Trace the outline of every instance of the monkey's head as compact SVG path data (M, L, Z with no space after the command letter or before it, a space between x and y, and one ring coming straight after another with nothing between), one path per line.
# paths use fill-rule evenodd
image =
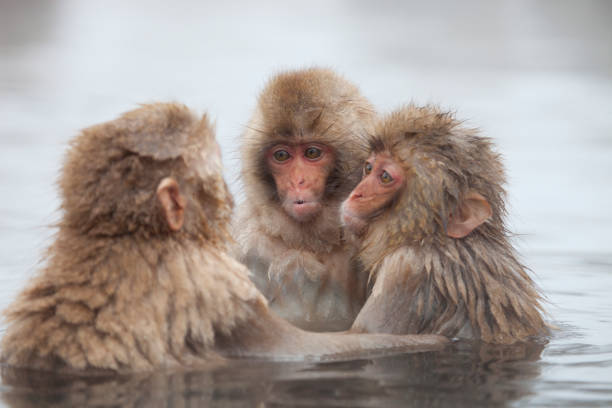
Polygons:
M388 115L378 123L370 143L370 157L364 162L362 180L342 206L342 218L344 223L356 233L364 233L372 224L385 224L391 246L420 243L431 239L443 244L447 238L460 239L476 230L480 233L503 232L504 200L504 171L498 155L492 151L490 139L477 136L474 130L464 129L451 113L441 112L438 108L430 106L420 107L409 105Z
M272 204L280 205L284 212L299 223L309 221L318 214L326 203L343 199L359 178L354 169L365 158L364 139L373 124L374 111L355 86L328 69L313 68L282 73L272 78L259 96L257 107L242 140L243 178L249 200L259 200L266 205Z
M183 105L170 103L157 103L143 106L127 113L115 120L85 129L73 142L67 156L60 181L63 203L64 216L61 226L91 237L115 237L130 234L146 237L169 236L220 242L225 241L225 232L232 208L232 199L223 178L220 151L207 117L197 118Z

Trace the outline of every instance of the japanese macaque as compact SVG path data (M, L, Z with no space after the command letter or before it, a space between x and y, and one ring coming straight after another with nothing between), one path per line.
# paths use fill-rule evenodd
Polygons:
M371 154L365 162L362 180L342 206L342 221L363 239L360 257L374 284L371 293L353 325L352 331L392 333L436 333L451 337L479 339L491 343L510 344L545 332L546 326L542 318L541 298L525 268L517 259L504 224L505 209L504 172L499 156L493 151L490 139L478 136L476 130L466 129L450 114L433 107L418 107L411 105L392 113L378 123L371 141Z
M313 68L282 73L272 78L259 96L257 107L241 139L242 175L245 195L233 227L238 246L236 257L251 270L253 280L267 298L272 309L285 319L304 329L318 331L348 329L365 301L368 278L355 260L356 245L345 239L339 220L339 206L360 178L359 166L366 156L363 142L366 133L373 130L374 109L355 86L328 69Z
M115 120L86 129L75 139L68 153L60 181L63 214L55 241L49 249L47 264L5 312L8 326L1 343L1 360L11 366L64 371L137 371L217 363L225 355L299 359L308 356L348 356L359 352L392 348L425 349L445 344L441 336L346 335L303 332L271 313L263 296L249 279L247 269L226 253L227 227L232 209L232 200L223 178L219 149L206 116L198 119L182 104L151 104L127 113Z

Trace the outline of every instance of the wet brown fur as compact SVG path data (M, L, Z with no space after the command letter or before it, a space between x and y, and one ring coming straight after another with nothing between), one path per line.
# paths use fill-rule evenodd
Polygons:
M214 135L206 116L199 121L183 105L155 104L125 114L116 120L86 129L74 140L67 155L60 181L63 214L55 241L48 251L47 264L5 313L9 326L2 343L2 359L10 365L48 369L64 367L78 369L147 370L155 367L195 363L213 345L216 331L229 332L238 324L253 317L252 305L265 302L242 273L227 274L236 264L222 252L228 236L225 229L231 213L231 199L217 165L202 166L200 151L210 150L215 142ZM178 233L169 231L156 196L157 183L169 175L177 180L190 200L185 215L185 227Z
M424 348L441 343L439 338L353 337L314 337L291 326L270 313L265 300L248 278L248 270L226 254L226 229L232 209L232 201L222 176L214 133L206 117L198 119L182 104L151 104L127 113L116 120L86 129L73 142L67 156L60 181L63 214L55 241L48 250L47 263L4 313L8 327L2 341L1 359L5 363L17 367L85 372L100 371L148 371L152 369L215 363L222 360L220 355L250 355L279 358L357 352L363 348L376 349L418 344ZM175 178L187 200L184 227L178 231L171 231L156 196L157 185L167 177Z
M339 205L360 178L358 168L365 155L364 137L373 130L374 109L355 86L329 69L313 68L280 73L271 79L261 93L254 113L241 139L242 177L246 198L239 208L234 230L239 247L237 258L246 263L254 274L254 280L270 302L271 307L282 316L298 326L312 330L343 330L349 327L365 300L366 277L352 258L357 248L344 239L339 220ZM280 204L274 181L266 165L264 154L268 148L280 142L288 143L305 141L322 143L332 148L336 156L335 166L327 181L322 212L314 219L304 223L297 222L284 212Z
M454 115L432 106L420 107L409 105L390 114L379 122L371 141L371 150L375 152L388 151L405 170L407 185L388 209L372 220L365 235L360 256L375 283L371 295L352 328L357 331L397 333L438 333L446 336L475 338L494 343L510 343L545 333L546 326L542 318L541 297L526 269L517 258L504 223L505 175L499 155L495 153L490 139L479 136L476 130L463 128ZM447 237L448 215L458 209L468 191L480 193L491 204L492 216L463 239Z

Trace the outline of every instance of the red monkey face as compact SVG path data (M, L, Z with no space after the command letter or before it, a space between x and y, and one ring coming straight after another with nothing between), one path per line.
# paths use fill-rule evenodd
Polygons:
M342 205L341 212L342 222L352 231L359 234L365 229L369 220L382 212L390 203L404 184L404 172L401 166L387 153L372 153L364 165L362 179Z
M322 143L304 143L295 145L283 144L276 144L266 152L266 162L275 181L277 192L282 206L286 213L299 222L308 221L318 214L322 207L322 201L325 191L327 179L334 165L335 155L332 149Z

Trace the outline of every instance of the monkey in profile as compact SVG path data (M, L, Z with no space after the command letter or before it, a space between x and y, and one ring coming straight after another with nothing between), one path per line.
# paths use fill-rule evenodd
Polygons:
M49 247L46 265L4 313L8 326L1 343L1 361L11 366L48 370L87 372L99 370L112 372L139 371L222 362L222 356L249 356L280 359L325 356L346 356L363 351L398 347L424 349L444 345L445 339L440 336L347 335L303 332L271 313L265 299L249 279L247 269L228 255L226 247L229 236L227 230L232 208L232 200L223 177L219 148L206 115L198 119L183 105L158 103L143 106L112 121L85 129L73 142L67 155L60 181L63 214L54 243Z
M542 317L541 297L526 269L517 258L504 223L505 210L504 171L499 155L493 151L491 141L464 127L450 114L431 106L419 107L410 105L392 113L379 121L370 142L370 155L363 167L363 178L342 206L342 218L345 225L362 237L360 258L374 283L371 294L353 324L352 331L388 333L436 333L451 337L479 339L491 343L507 344L545 333L546 325Z
M267 298L271 308L281 316L301 328L316 331L348 329L365 301L368 278L355 260L357 245L346 240L339 219L339 206L359 179L358 167L365 158L363 139L373 128L375 111L355 86L329 69L313 68L284 72L272 77L259 96L255 110L241 139L242 176L245 198L239 207L233 230L237 243L236 257L251 270L253 280Z

